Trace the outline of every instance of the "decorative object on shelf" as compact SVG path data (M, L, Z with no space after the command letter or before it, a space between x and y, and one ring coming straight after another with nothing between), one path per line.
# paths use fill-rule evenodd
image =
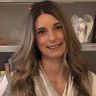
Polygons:
M13 71L12 69L12 65L8 63L5 63L3 64L4 66L3 65L1 69L0 67L0 76L11 74L9 73ZM4 67L5 68L3 68L3 67Z
M81 43L82 43L86 40L84 40L85 38L85 33L86 35L85 31L86 33L85 29L86 25L84 19L81 18L76 15L73 15L71 19L72 25L76 34L76 35Z
M5 64L5 71L6 75L10 73L10 64L6 63Z
M95 17L93 29L92 39L92 43L96 43L96 14Z
M92 16L87 14L85 16L84 14L84 19L86 23L87 28L86 32L87 30L86 35L85 42L89 42L89 40L88 39L91 33L93 27L94 21Z
M0 37L0 45L7 45L8 44L8 40L2 37Z
M82 43L89 42L88 38L89 38L93 25L93 19L91 15L84 15L84 18L78 17L77 15L73 15L71 18L72 25L77 37L78 37L78 38L81 44Z
M1 70L3 71L0 70L0 83L2 82L3 78L4 77L6 73L5 74L5 70Z

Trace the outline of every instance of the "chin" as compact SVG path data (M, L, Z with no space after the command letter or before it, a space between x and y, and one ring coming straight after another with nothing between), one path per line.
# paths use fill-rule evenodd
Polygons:
M47 57L54 58L60 58L64 56L64 53L60 53L60 51L58 54L54 54L54 52L52 55L52 53Z

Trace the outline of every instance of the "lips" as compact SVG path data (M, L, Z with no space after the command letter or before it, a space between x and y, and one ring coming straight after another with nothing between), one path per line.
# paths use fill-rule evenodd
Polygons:
M48 45L47 48L51 49L55 49L60 47L62 43L63 42L59 42L59 43L51 45Z

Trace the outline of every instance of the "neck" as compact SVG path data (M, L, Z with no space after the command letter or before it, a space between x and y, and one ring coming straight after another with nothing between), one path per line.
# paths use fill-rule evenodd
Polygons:
M66 77L64 76L65 72L64 74L64 68L63 59L56 59L58 58L54 59L42 58L41 62L43 69L47 76L48 80L49 80L53 87L56 91L58 95L59 96L61 96L61 93L62 95L65 87L65 85L67 81Z
M61 58L59 59L55 58L57 59L54 59L42 58L42 63L43 69L46 73L49 78L53 78L54 76L54 80L56 78L60 78L64 76L63 67L64 66L63 62Z

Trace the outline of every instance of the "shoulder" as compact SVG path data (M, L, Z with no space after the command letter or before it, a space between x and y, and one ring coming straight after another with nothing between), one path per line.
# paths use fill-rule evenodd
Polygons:
M95 83L96 83L96 74L90 71L89 70L89 74L88 75L90 80L92 77L92 84Z
M0 78L2 78L2 79L0 83L0 96L11 96L7 94L10 94L10 85L12 74L8 74L10 75L3 75L5 76L1 77Z
M0 84L0 96L2 96L4 93L7 87L8 83L8 81L6 75L2 76L3 77L0 76L1 79Z
M92 72L89 73L92 75L92 80L93 78L92 83L92 96L96 96L96 74Z
M93 80L93 83L96 82L96 74L92 72L89 72ZM90 76L89 75L89 77L90 77Z

